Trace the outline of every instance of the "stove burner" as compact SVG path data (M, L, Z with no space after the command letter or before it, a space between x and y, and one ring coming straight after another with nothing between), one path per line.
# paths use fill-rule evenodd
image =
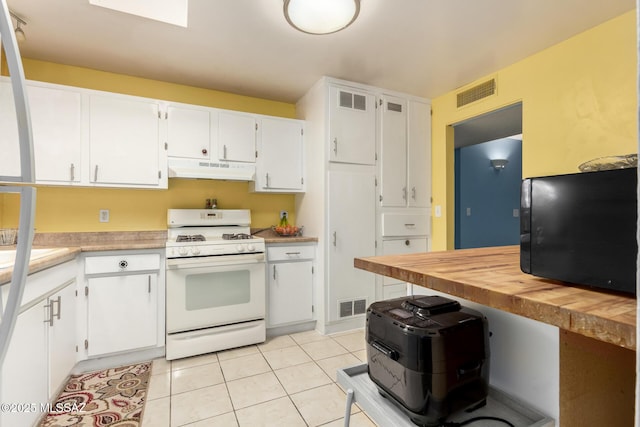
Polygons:
M230 234L226 234L226 233L222 235L223 240L236 240L251 239L254 237L249 234L244 233Z
M176 242L189 242L200 241L204 241L206 240L204 236L202 235L178 235L176 239Z

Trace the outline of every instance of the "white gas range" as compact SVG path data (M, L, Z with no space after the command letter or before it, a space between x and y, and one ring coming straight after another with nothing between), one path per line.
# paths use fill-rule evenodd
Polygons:
M264 239L250 235L250 210L200 209L170 209L167 214L168 238L166 245L167 267L166 283L167 295L167 329L166 356L167 360L191 356L262 342L266 339L265 314L265 248Z

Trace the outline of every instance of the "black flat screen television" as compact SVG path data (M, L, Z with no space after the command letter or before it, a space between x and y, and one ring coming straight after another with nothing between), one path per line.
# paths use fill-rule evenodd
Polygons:
M637 168L629 168L523 179L521 187L520 226L520 262L522 271L540 277L615 291L636 294L637 234Z

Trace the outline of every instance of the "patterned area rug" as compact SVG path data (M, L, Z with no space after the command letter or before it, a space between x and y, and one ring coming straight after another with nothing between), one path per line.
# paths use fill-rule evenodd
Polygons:
M52 403L50 412L42 422L40 427L67 427L71 426L84 427L140 427L140 422L147 392L151 368L151 362L129 366L121 367L95 372L72 376L56 401Z

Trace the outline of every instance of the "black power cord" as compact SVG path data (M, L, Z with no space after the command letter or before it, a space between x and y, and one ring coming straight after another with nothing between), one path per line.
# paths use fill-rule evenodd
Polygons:
M458 422L446 422L440 425L440 427L461 427L474 422L484 420L489 420L498 421L503 423L511 427L516 427L512 423L504 419L490 416L481 416L475 417L464 421Z

